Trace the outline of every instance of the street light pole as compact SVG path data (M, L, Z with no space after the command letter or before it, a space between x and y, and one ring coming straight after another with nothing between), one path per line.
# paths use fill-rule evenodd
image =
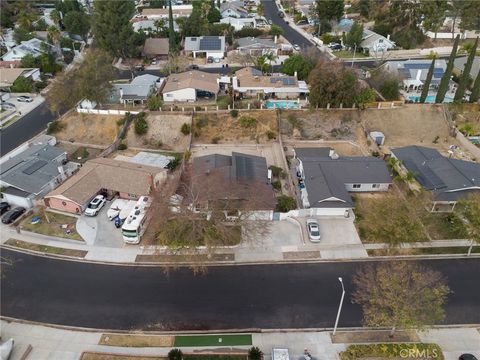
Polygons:
M343 303L345 292L342 276L337 279L340 281L342 288L342 294L336 319L334 327L333 335L335 335L339 319Z

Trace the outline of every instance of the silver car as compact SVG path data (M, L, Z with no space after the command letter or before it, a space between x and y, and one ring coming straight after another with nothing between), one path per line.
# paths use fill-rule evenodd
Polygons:
M306 220L307 229L310 241L313 242L319 242L321 237L318 223L316 219L310 218Z

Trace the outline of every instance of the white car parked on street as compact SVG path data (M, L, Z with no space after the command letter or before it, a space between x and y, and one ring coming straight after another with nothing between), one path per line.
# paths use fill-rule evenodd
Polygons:
M97 195L88 205L85 211L85 215L88 216L96 216L100 212L101 208L105 205L106 201L105 197L102 195Z

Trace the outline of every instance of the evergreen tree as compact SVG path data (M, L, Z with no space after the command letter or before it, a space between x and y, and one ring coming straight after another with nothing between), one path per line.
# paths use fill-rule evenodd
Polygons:
M458 46L460 36L458 34L455 39L454 43L444 75L442 76L440 84L436 96L435 103L443 103L448 87L451 78Z
M480 97L480 72L479 72L474 83L470 97L470 99L469 99L471 103L474 103L478 101Z
M435 58L433 58L432 62L428 71L426 79L423 85L422 92L420 98L420 103L425 103L426 98L428 95L429 89L433 75L435 64Z
M177 51L177 46L176 37L174 29L173 18L172 6L172 2L173 1L169 0L169 52L172 53L176 53Z
M458 87L455 94L454 101L462 101L465 91L465 90L468 85L470 78L470 73L475 56L478 43L478 37L477 37L473 46L469 53L464 69L459 81Z

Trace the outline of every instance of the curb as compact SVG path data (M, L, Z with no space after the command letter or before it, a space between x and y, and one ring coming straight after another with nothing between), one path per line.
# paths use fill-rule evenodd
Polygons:
M0 316L0 320L8 322L13 322L27 325L42 326L54 328L69 331L104 333L142 335L169 335L200 334L241 334L267 333L307 332L326 332L333 331L333 328L285 328L269 329L255 328L235 329L213 330L190 330L169 331L127 330L121 330L103 329L80 327L70 326L26 320L5 316ZM346 332L381 330L392 330L388 327L350 327L348 328L337 328L337 331ZM433 329L445 329L468 328L479 328L480 324L456 324L452 325L434 325L429 328Z
M306 264L329 263L349 263L356 262L361 263L365 262L398 261L445 260L449 259L468 260L480 259L480 254L466 255L416 255L394 256L384 256L350 259L302 259L280 260L248 262L222 261L215 261L203 263L199 262L112 262L96 260L92 260L64 255L54 254L50 254L24 249L14 247L9 245L1 244L0 249L4 248L10 251L57 260L81 262L97 265L124 266L141 267L170 267L174 268L183 267L208 267L231 266L246 266L269 265L285 265Z

